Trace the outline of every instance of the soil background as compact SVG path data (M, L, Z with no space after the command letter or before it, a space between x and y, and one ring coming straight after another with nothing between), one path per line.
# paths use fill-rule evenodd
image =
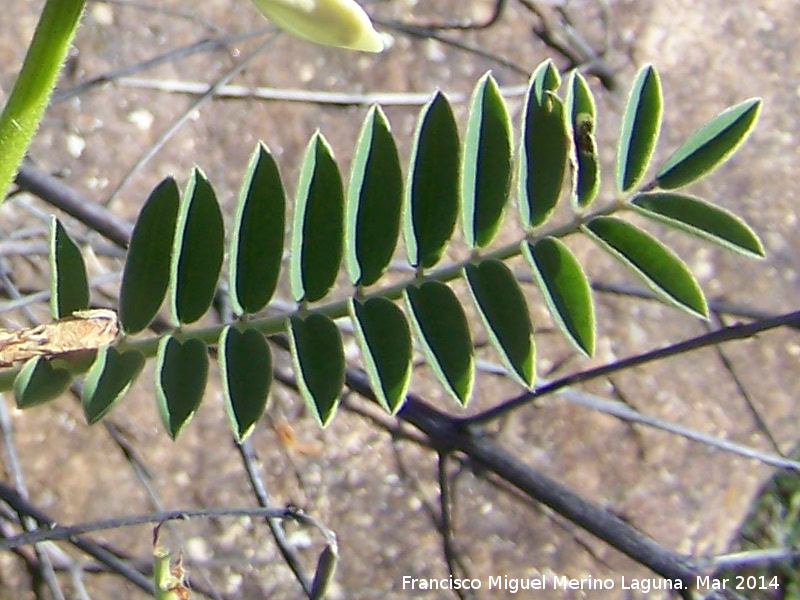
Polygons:
M708 296L773 314L797 308L800 241L797 232L800 94L800 3L790 0L610 0L603 2L573 0L566 6L576 32L613 68L619 87L611 92L591 77L598 104L598 140L605 173L603 199L610 199L614 146L627 91L639 66L652 62L661 74L665 100L664 124L656 158L662 160L690 133L727 106L756 95L765 102L753 137L725 166L689 190L743 216L763 237L768 258L757 262L652 226L688 261ZM274 151L291 198L304 146L317 128L329 139L345 175L365 107L247 99L214 99L193 107L196 97L115 82L94 86L51 107L30 152L33 162L132 222L150 189L167 174L185 182L194 164L203 169L218 191L228 224L241 177L258 139ZM276 384L269 413L252 436L273 503L298 505L339 533L341 558L330 599L448 598L448 592L404 592L401 577L447 577L441 542L430 515L438 505L435 456L410 443L396 441L365 418L345 410L322 432L294 394ZM78 403L70 397L21 413L7 395L15 444L32 502L66 524L154 510L155 497L164 508L251 506L255 503L231 439L213 363L210 384L198 414L175 443L163 432L154 403L151 366L110 418L149 470L149 492L102 425L87 427ZM618 514L665 545L696 556L724 552L769 468L661 431L634 425L556 399L519 411L497 431L498 441L521 458ZM468 94L479 76L490 68L502 86L523 85L529 72L548 56L563 68L567 63L532 32L539 20L519 2L510 1L497 23L486 30L441 34L509 60L523 72L451 45L394 32L394 46L377 56L324 48L281 34L231 81L244 86L347 93L402 92ZM456 543L472 575L485 583L479 598L516 598L510 591L486 590L489 576L533 577L546 572L573 577L651 577L645 570L545 509L524 502L468 472L453 472ZM269 26L246 0L162 1L156 3L90 1L60 91L190 43ZM642 412L768 452L771 446L718 351L710 349L629 371L585 389L609 398L621 398ZM261 522L233 519L175 525L169 545L183 548L191 575L226 599L301 598L299 590ZM553 328L536 290L527 287L538 340L538 373L551 378L703 333L705 324L662 304L597 293L598 353L592 360L580 359ZM797 442L800 343L795 332L777 331L721 348L781 450L789 452ZM133 74L152 81L215 82L267 38L263 36L228 42ZM375 18L420 23L487 18L494 2L383 0L365 5ZM0 88L9 91L43 2L5 0L0 25ZM16 240L44 240L50 206L21 193L0 208L0 245ZM512 383L485 373L479 376L472 404L464 411L446 399L425 368L418 369L412 389L453 413L474 411L520 392ZM44 246L21 257L2 254L3 268L23 291L43 290L48 265ZM595 281L636 284L617 264L588 243L569 240ZM10 554L0 555L0 598L34 598L20 560ZM95 257L88 261L91 277L121 269L106 243L65 219ZM106 532L100 538L147 561L151 532L144 527ZM94 598L144 598L139 589L110 576L86 575L85 584ZM386 106L405 166L418 107ZM661 598L663 592L628 592L617 589L604 591L546 591L541 598ZM289 525L289 535L312 566L320 544L313 533ZM177 118L189 117L142 168L127 174ZM105 305L117 293L113 283L95 288L93 301ZM28 326L25 313L3 313L4 327ZM455 109L463 133L467 104L458 101ZM541 13L557 21L555 9L542 2ZM47 321L47 305L38 305L33 315ZM517 118L521 100L508 100ZM481 358L499 361L490 351L481 351ZM296 439L286 442L287 423ZM281 369L289 362L276 351Z

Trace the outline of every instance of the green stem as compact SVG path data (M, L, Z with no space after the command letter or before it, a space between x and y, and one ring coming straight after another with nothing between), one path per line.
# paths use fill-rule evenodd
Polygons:
M87 0L47 0L22 67L0 118L0 204L4 200L6 191L14 178L42 118L78 25Z

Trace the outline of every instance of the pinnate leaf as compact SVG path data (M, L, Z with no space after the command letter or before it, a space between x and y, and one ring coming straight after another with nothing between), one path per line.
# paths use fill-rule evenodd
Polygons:
M89 424L93 424L101 420L126 393L140 373L145 363L144 355L137 350L132 349L121 353L113 346L106 346L98 351L96 358L85 379L82 392L82 404L85 416Z
M512 154L511 126L506 104L494 79L487 73L479 81L473 93L465 139L462 175L462 212L465 240L470 247L485 247L493 240L500 226L511 182Z
M414 138L407 188L407 203L404 222L404 234L409 261L415 267L429 268L439 262L451 238L459 211L460 152L457 128L451 106L444 94L438 92L421 112Z
M351 282L355 285L367 286L373 284L382 276L392 257L397 243L403 199L403 184L398 152L385 115L379 107L373 107L367 115L357 143L348 190L347 209L347 237L346 260Z
M163 423L170 437L174 439L192 418L202 399L207 379L208 361L206 345L200 339L192 338L182 341L170 335L161 338L158 350L156 372L156 400Z

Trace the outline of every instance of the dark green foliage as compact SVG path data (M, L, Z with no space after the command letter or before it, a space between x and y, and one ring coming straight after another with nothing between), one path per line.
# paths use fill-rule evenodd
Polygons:
M181 324L191 323L201 318L209 308L214 295L223 259L224 229L221 212L214 190L201 171L195 169L190 179L177 221L171 278L173 293L173 314L176 321Z
M86 271L81 251L58 220L54 216L51 221L50 253L51 279L51 310L55 320L70 316L75 311L84 309L89 306L89 290Z
M531 388L534 382L535 351L532 328L525 299L514 275L504 263L495 259L487 259L480 263L467 265L465 272L469 288L485 327L495 347L512 374L526 387Z
M233 325L223 329L218 346L218 357L225 399L225 406L235 438L240 442L247 438L265 409L272 380L272 362L270 350L264 335L259 331L252 329L241 330Z
M292 293L297 302L303 301L312 302L319 300L327 294L336 279L342 255L344 223L344 198L341 177L330 147L324 138L318 133L312 137L306 151L298 185L292 234L292 248L290 266L290 273Z
M415 267L430 268L439 262L452 236L459 209L460 152L457 128L451 106L443 94L439 91L421 113L415 137L408 183L404 230L406 246L410 263Z
M273 296L280 271L284 240L285 208L285 196L278 168L271 153L263 144L259 144L251 159L238 199L235 223L230 244L230 259L229 282L233 307L237 314L254 313L262 309Z
M464 160L462 172L462 216L465 240L470 247L486 247L493 240L501 224L511 182L512 166L512 150L511 127L507 108L494 79L487 73L478 83L473 94L464 146Z
M347 206L347 234L346 259L351 281L354 285L367 286L378 281L389 264L397 243L403 199L403 182L398 153L386 116L379 107L374 107L367 115L357 144L348 191Z
M471 394L474 376L473 348L467 320L459 300L448 286L438 281L428 281L419 285L412 285L404 290L410 316L429 361L440 380L462 405L466 405Z
M291 318L289 331L291 351L300 390L309 408L321 426L325 427L333 417L344 383L345 368L344 355L341 336L334 322L325 315L317 313L302 317L296 316Z
M578 261L564 243L555 238L543 237L534 244L525 241L523 251L532 269L550 311L559 327L566 336L583 354L590 356L594 353L595 337L594 312L590 285Z
M706 298L685 263L662 242L617 215L631 209L671 227L682 229L749 256L764 256L758 236L738 217L701 199L678 193L653 191L653 187L675 187L694 180L720 164L743 141L755 121L761 102L751 99L720 114L675 152L652 182L631 198L618 198L589 213L598 191L599 175L595 103L587 82L578 74L571 76L565 102L556 95L561 77L549 60L533 73L525 100L517 171L520 215L526 234L497 250L484 250L497 233L510 200L511 132L507 106L488 73L478 83L472 98L462 156L457 127L449 101L439 92L420 112L405 188L390 124L378 106L369 110L357 142L347 196L329 144L319 132L312 136L303 159L294 211L289 268L291 294L300 305L296 311L264 318L248 315L261 311L276 291L284 249L285 197L277 165L263 144L256 148L241 187L230 242L230 301L240 320L195 331L183 326L204 317L216 292L224 244L223 222L214 190L200 171L194 170L182 202L173 179L164 180L149 197L136 224L123 277L120 305L122 326L129 334L142 330L154 319L170 281L176 329L149 340L124 342L120 349L101 349L84 387L84 407L90 423L102 417L125 392L141 368L141 355L157 353L156 382L158 406L167 431L174 438L190 419L202 399L208 368L207 343L217 343L227 411L234 435L241 441L253 429L265 407L271 383L272 359L265 335L286 331L300 392L319 423L325 427L335 414L345 377L344 341L334 319L351 318L364 367L379 404L390 413L401 409L410 381L414 336L441 384L463 406L470 398L474 376L473 343L463 303L446 281L464 279L489 337L512 376L527 389L535 383L535 347L526 299L505 259L523 253L557 325L582 354L593 354L596 332L591 291L582 266L561 239L569 235L588 235L661 294L665 301L701 318L707 316ZM617 187L620 194L635 188L643 178L658 135L661 111L660 83L655 69L646 66L638 75L629 98L617 148ZM79 250L56 222L51 260L58 317L87 306L88 291ZM62 392L73 376L40 357L26 363L14 388L21 407L42 402ZM395 251L401 213L407 253L417 277L365 293L364 286L380 283ZM572 220L534 236L531 228L546 225L558 203L570 148L573 167ZM466 262L435 269L450 244L459 210L470 257ZM345 300L310 308L309 303L324 299L336 281L345 246L348 276L357 289ZM395 302L404 297L406 314Z
M149 325L156 315L166 294L170 279L170 268L180 201L180 194L175 180L171 177L164 180L151 192L140 213L133 232L123 273L119 304L119 316L123 329L130 334L137 333Z
M616 181L617 190L623 193L629 191L641 182L650 160L657 141L661 123L662 103L660 80L655 68L649 64L640 70L634 83L629 97L624 116L617 150Z

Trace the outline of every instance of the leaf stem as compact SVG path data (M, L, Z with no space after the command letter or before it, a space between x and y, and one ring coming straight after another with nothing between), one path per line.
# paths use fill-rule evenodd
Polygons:
M21 69L0 118L0 204L5 197L5 193L14 177L21 162L40 123L83 12L87 0L47 0Z

